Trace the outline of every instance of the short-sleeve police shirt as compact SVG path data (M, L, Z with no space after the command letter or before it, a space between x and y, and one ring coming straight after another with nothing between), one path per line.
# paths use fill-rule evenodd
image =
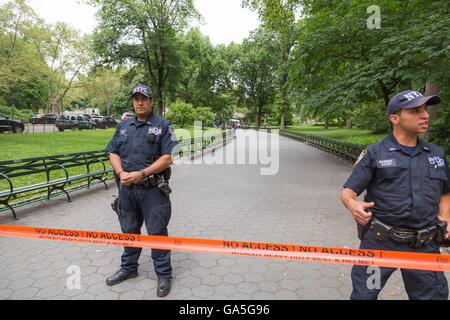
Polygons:
M344 186L352 190L359 196L365 189L367 191L363 201L375 203L374 207L370 208L374 216L391 225L417 229L434 224L439 213L439 206L441 195L450 192L450 172L444 151L440 147L419 139L415 152L411 155L399 144L391 132L385 139L366 148L362 153L354 166L354 170Z
M127 120L119 124L113 137L106 148L108 152L116 154L120 156L123 170L127 172L138 171L149 166L159 158L164 155L173 154L177 153L178 143L173 129L169 121L152 113L145 122L140 122L133 118ZM148 135L154 134L153 142L149 142Z

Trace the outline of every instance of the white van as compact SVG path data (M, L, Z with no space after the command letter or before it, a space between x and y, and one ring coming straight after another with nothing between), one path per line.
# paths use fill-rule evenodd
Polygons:
M233 124L236 123L237 128L240 128L241 127L240 122L240 120L236 119L230 119L230 124L233 128Z

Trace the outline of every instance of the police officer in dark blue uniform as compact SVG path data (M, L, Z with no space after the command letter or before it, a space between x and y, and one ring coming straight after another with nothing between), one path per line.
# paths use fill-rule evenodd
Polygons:
M110 152L110 162L117 176L119 191L119 198L117 211L120 224L123 233L140 234L144 222L149 235L168 236L167 228L171 215L170 189L167 184L169 166L173 163L172 154L176 154L177 141L171 124L165 119L154 114L152 92L147 86L139 85L132 90L133 103L136 116L121 123L117 127L115 134L109 143L106 150ZM158 278L157 295L162 298L169 293L171 286L172 270L169 250L152 249L152 257L156 274ZM127 279L137 277L138 260L142 250L141 248L124 247L120 270L110 276L106 280L107 285L115 285Z
M450 207L450 173L444 152L440 147L417 138L417 134L426 132L428 125L427 105L436 105L442 101L438 96L424 96L417 91L407 90L394 96L388 105L388 114L393 127L392 132L383 140L367 147L362 153L355 164L353 172L345 184L341 197L343 203L352 214L358 225L358 234L361 240L360 248L364 249L429 253L440 253L440 242L449 237ZM448 284L443 272L401 269L402 276L409 299L448 299ZM354 265L351 273L353 289L350 299L377 299L379 293L395 269L391 268L379 268L379 273L365 266ZM357 197L366 189L365 201L358 201ZM378 282L373 280L373 276L379 276Z

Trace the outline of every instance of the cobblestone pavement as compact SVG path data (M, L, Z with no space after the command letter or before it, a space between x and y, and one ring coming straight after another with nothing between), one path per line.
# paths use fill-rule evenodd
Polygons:
M261 165L255 164L174 164L171 185L174 191L171 197L173 207L169 230L170 236L180 237L354 248L358 247L355 222L340 202L340 191L351 170L351 164L300 142L279 137L280 159L278 174L265 176L260 174ZM114 300L141 299L156 300L156 279L149 249L144 249L140 259L139 276L112 287L105 286L105 278L119 269L122 248L89 244L0 237L0 299L90 299ZM173 251L172 258L174 280L171 293L163 299L221 300L236 299L308 300L315 299L347 300L351 292L350 265L269 259L263 258ZM112 232L121 232L115 213L110 208L110 203L117 190L112 180L108 191L100 184L88 190L79 191L71 195L73 202L69 203L62 197L17 209L19 221L12 221L10 213L4 212L0 217L1 224ZM398 269L390 279L378 298L385 300L403 300L407 298ZM70 288L71 265L81 270L81 288ZM248 146L244 149L231 143L224 150L224 154L232 154L229 150L248 150L247 161L251 158ZM213 155L218 157L222 151L218 149Z

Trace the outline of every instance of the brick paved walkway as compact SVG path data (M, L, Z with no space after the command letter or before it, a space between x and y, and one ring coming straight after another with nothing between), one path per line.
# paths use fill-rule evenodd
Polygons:
M356 248L358 244L355 223L340 201L340 193L343 183L351 172L351 164L302 143L280 137L280 158L279 171L276 175L262 176L259 165L235 165L179 164L174 166L171 184L174 191L172 198L173 209L169 230L171 236L181 237ZM0 299L156 299L156 280L149 249L144 249L140 261L139 276L112 287L105 286L105 278L118 269L122 248L96 245L0 237ZM273 259L173 251L172 256L174 282L172 292L165 299L277 299L320 299L347 300L351 292L350 265L280 260ZM71 195L73 202L68 204L64 197L17 209L19 221L13 222L9 213L1 213L0 224L8 224L98 231L121 232L116 217L110 208L110 203L117 190L112 180L107 191L101 185ZM407 300L399 271L396 271L380 295L380 299ZM81 289L68 289L67 282L71 276L69 266L78 266L81 273ZM234 148L234 143L224 149Z

